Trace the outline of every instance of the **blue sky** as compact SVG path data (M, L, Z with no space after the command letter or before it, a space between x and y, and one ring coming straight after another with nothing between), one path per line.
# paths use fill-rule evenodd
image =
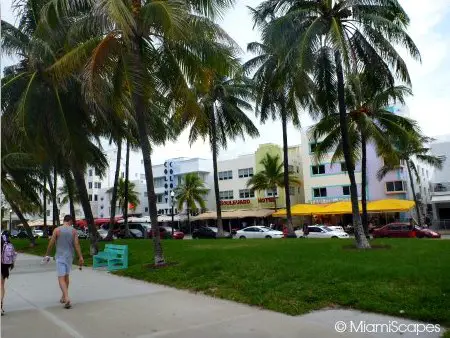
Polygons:
M450 61L450 6L450 0L399 0L411 18L409 32L422 54L422 64L418 63L405 57L410 71L414 96L407 100L410 116L418 121L423 131L430 136L435 136L450 133ZM256 7L260 0L237 0L234 8L228 11L220 22L222 26L230 35L244 50L248 42L258 40L259 34L252 29L252 22L246 6ZM230 143L228 149L221 154L222 158L253 152L260 143L274 143L281 144L282 140L280 122L268 123L262 126L254 119L260 131L260 137L256 139L247 139L244 143L240 140ZM179 137L179 141L154 150L154 162L158 163L169 157L182 156L210 157L209 145L199 141L190 149L187 143L187 132ZM11 0L1 0L2 12L2 19L14 22L14 16L11 10ZM300 144L300 132L291 126L288 131L290 145ZM306 116L302 116L303 127L310 125L312 121ZM2 66L11 61L2 59ZM243 59L247 59L249 55L243 54Z

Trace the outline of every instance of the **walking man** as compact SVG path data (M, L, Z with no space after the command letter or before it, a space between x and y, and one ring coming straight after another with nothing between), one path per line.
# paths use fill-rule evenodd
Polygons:
M64 306L67 309L71 308L71 304L69 296L69 276L73 262L74 250L78 253L80 270L84 262L77 233L75 229L72 226L73 218L69 215L65 215L62 226L58 227L54 230L47 249L45 260L49 261L51 251L56 241L56 256L55 254L59 286L60 286L62 293L62 297L60 301Z

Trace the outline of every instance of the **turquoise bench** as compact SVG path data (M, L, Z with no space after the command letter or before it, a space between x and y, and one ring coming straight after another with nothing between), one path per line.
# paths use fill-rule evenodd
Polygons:
M93 268L103 267L108 266L108 271L112 271L124 269L128 268L128 245L120 245L106 244L104 251L99 252L98 254L93 256Z

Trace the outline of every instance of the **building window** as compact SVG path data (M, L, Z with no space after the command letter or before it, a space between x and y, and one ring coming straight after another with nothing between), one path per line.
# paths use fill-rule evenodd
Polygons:
M233 195L233 191L231 190L227 190L229 191L223 191L219 192L219 196L221 200L228 200L226 199L230 200L234 198Z
M340 163L341 167L341 172L345 172L349 171L347 169L346 163L344 162L342 162Z
M89 201L92 201L92 195L90 194L88 195Z
M104 209L104 206L102 205L101 204L100 209Z
M393 181L389 182L386 182L386 191L387 193L394 192L406 192L406 182L402 181Z
M231 169L230 171L223 171L218 173L219 180L229 180L233 178Z
M344 186L342 187L343 193L343 195L346 196L350 196L350 186Z
M175 215L176 214L178 214L178 211L176 207L174 210Z
M94 185L95 188L100 189L101 187L101 182L95 182Z
M239 190L239 198L254 198L255 196L254 190L248 189L241 189L243 190Z
M296 193L295 192L296 190L294 186L290 186L289 189L289 193L291 196L295 196Z
M159 188L164 187L164 177L159 177L154 179L154 186L155 188ZM145 174L142 174L141 177L141 179L145 179Z
M325 165L316 165L312 166L312 174L315 175L325 174Z
M163 196L165 195L161 194L157 194L156 198L157 196L157 203L163 203Z
M88 182L88 189L92 189L92 182Z
M320 143L321 142L317 142L315 143L310 143L310 153L314 153L317 147Z
M294 173L294 166L292 165L288 165L288 169L289 173Z
M422 170L422 176L425 176L425 171L423 167Z
M95 194L94 197L94 201L98 201L98 195Z
M123 172L121 172L121 177L124 178L125 177L125 173Z
M145 161L141 160L141 164L145 163L143 162Z
M145 174L140 174L140 178L141 180L145 180ZM155 180L156 182L156 179ZM155 185L155 187L156 187L156 186Z
M277 188L273 189L270 189L266 190L266 196L269 197L276 197L278 196L277 189Z
M238 171L238 174L239 178L252 177L253 175L253 168L247 168L243 169L239 169Z
M145 207L144 210L144 212L148 212L149 208L147 207Z
M51 211L49 210L46 211L47 216L50 216Z
M326 197L327 195L327 189L325 188L314 188L313 191L313 196L316 197Z
M58 204L62 203L61 202L61 198L59 196L58 198Z
M146 190L144 193L144 197L148 197L148 192Z
M93 175L93 171L91 168L89 171L89 176L92 177Z

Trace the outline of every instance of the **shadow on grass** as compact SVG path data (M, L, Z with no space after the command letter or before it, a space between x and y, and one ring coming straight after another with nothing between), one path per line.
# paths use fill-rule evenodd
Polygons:
M392 248L391 245L373 244L371 244L371 249L361 249L356 246L357 245L347 245L343 246L343 249L346 250L358 250L362 251L374 249L372 250L381 250L385 249L388 250Z

